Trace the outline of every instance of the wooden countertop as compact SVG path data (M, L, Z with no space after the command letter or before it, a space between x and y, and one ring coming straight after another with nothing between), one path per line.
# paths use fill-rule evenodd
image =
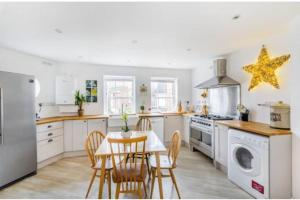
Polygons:
M86 115L82 116L61 116L45 118L41 118L40 120L36 121L37 126L38 125L42 124L55 122L67 120L79 120L96 119L105 119L109 117L108 115Z
M216 121L217 124L219 124L227 126L231 128L237 129L254 133L260 135L270 137L270 136L285 135L291 134L291 131L289 130L278 129L272 128L267 124L266 124L255 122L247 121L249 122L244 121L234 120L225 120L221 121Z
M161 112L157 112L159 113L142 113L136 114L140 117L156 117L171 116L191 116L195 114L195 113L179 112L165 112L167 113Z

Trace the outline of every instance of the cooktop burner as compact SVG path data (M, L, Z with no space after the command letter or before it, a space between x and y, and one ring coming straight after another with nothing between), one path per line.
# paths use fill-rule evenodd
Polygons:
M211 120L230 120L234 119L232 117L217 115L209 114L207 115L196 115L193 117L205 118Z

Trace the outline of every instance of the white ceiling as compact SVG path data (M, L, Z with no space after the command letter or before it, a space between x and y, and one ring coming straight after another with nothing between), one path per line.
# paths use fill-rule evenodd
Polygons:
M254 44L268 37L272 34L281 32L287 29L288 22L300 12L300 3L215 3L196 2L190 3L160 3L156 2L150 3L106 3L102 2L86 3L40 3L0 3L0 45L50 59L67 62L82 62L98 64L177 68L193 68L199 66L201 60L219 56L236 50L247 45ZM237 21L231 20L234 15L241 15Z

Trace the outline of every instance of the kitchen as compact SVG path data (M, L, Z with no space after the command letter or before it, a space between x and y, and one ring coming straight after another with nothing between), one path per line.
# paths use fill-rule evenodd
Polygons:
M83 8L83 3L74 3L55 3L0 3L0 35L0 70L5 80L11 73L26 74L32 81L30 106L35 107L32 111L37 120L32 127L36 129L35 139L37 155L33 175L0 190L0 198L84 198L91 176L91 172L85 148L85 141L88 134L95 130L105 133L120 131L124 123L120 116L125 109L128 114L128 128L133 131L140 118L149 118L154 132L166 148L172 141L172 132L179 130L182 138L177 167L174 171L181 198L299 198L300 176L298 169L300 165L296 156L299 151L299 100L298 87L299 43L300 6L298 2L282 3L213 3L197 2L189 4L181 3L131 3L107 4L99 2ZM260 55L266 52L271 59L286 56L276 71L277 83L263 79L248 91L252 83L252 74L243 68L257 63ZM257 151L249 155L246 150L241 150L240 158L246 169L255 165L254 176L236 172L241 168L232 162L230 150L237 143L242 146L244 138L249 138L244 144ZM6 87L13 89L2 82L4 101L4 128L12 121L6 121L7 109L16 110L5 105L24 105L21 97L27 94L20 92L19 96L9 93L14 101L6 100ZM199 14L197 9L202 10L207 18L211 18L213 24L224 23L224 33L214 36L220 41L226 41L221 49L219 43L204 36L216 32L217 28L208 26ZM270 115L272 108L278 113L282 107L290 110L290 115L281 118L286 121L284 125L273 124ZM179 198L170 178L163 178L163 198ZM86 97L83 116L78 116L78 107L75 103L74 95L77 90ZM176 37L185 45L178 47L170 45L174 39L167 36L170 30L176 31ZM88 197L98 198L99 182L97 178ZM106 44L111 39L109 31L116 32L116 26L123 36L114 36L115 43ZM152 42L162 48L154 48L146 38L152 34L160 34ZM194 27L189 22L199 23L206 28L206 34ZM154 188L154 198L161 198L159 185L156 181ZM91 21L107 28L107 32L85 23ZM214 18L208 10L223 10L225 7L229 12L221 12ZM94 19L102 17L107 20L113 18L111 26ZM237 121L246 108L248 122ZM189 30L194 43L187 42L184 30ZM184 10L183 25L174 19ZM148 30L149 34L142 38L143 33L133 22ZM23 30L24 36L19 38L18 32L25 24L29 25ZM122 14L134 11L129 18L122 18ZM105 182L102 196L108 199ZM69 23L70 18L79 22L76 26ZM118 27L120 22L127 24L130 28ZM1 140L5 145L7 136L3 134ZM160 11L164 20L160 20L156 16ZM237 105L243 105L247 107L237 111ZM147 184L148 196L152 188L151 184ZM92 49L97 49L101 54L92 54ZM59 175L68 177L60 183ZM55 17L54 10L61 19L60 23ZM283 178L278 176L279 172L285 171ZM108 16L95 13L104 13L111 10ZM248 176L256 177L244 183ZM279 101L283 102L276 111L276 106ZM73 195L68 185L75 188ZM192 13L200 18L194 18L188 13ZM144 22L136 20L144 16ZM35 182L42 181L39 188ZM113 196L116 186L112 184ZM202 50L196 43L203 44ZM96 17L91 17L88 13L93 13ZM81 36L74 34L75 29ZM96 33L104 35L98 38ZM44 12L36 12L37 8ZM182 31L177 30L180 25Z

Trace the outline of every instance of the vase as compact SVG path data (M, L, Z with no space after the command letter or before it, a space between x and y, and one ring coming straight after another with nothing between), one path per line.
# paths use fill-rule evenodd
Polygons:
M126 132L122 131L121 134L122 137L125 138L130 138L132 133L130 132L132 131L128 131Z
M248 121L248 118L249 114L247 113L240 113L240 115L239 119L242 121Z
M78 115L81 116L85 115L84 114L84 109L79 109L78 111Z

